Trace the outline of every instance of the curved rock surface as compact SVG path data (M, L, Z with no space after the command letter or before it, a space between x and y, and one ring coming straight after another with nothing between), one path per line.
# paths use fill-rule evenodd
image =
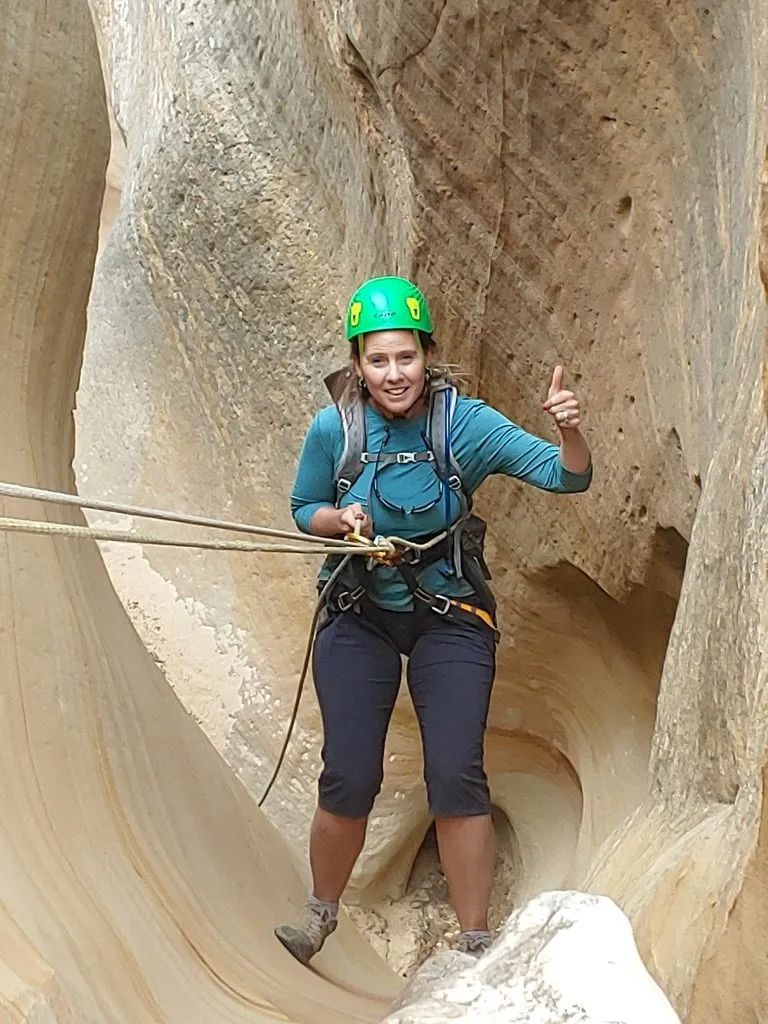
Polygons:
M492 523L490 546L505 628L487 757L507 855L496 914L545 889L567 886L610 894L631 918L642 958L683 1017L698 1022L759 1020L768 1010L768 983L760 964L768 926L763 788L768 634L768 456L764 292L758 258L763 206L766 11L762 3L610 2L364 4L358 0L257 6L174 0L150 10L92 0L114 116L126 143L123 194L94 278L79 415L78 481L83 492L283 525L297 450L338 351L341 302L361 275L394 270L415 276L434 299L444 350L473 373L476 391L530 429L545 430L538 405L556 359L586 395L598 473L592 492L574 502L493 480L479 504ZM259 791L275 759L310 612L313 565L307 560L105 550L111 575L155 659L134 634L93 546L14 535L0 547L3 672L3 996L17 1018L70 1020L312 1020L380 1018L399 984L350 927L313 976L277 955L268 932L304 888L286 853L300 863L317 770L317 710L310 704L269 812L280 840L169 689L155 661L248 789ZM107 153L108 127L91 25L83 4L66 0L53 11L6 3L8 100L0 114L6 231L0 251L5 331L0 478L71 490L72 417ZM362 913L441 934L440 911L413 886L427 825L413 718L406 704L396 710L385 789L355 883ZM7 514L40 515L40 509L3 501ZM427 947L391 954L407 968Z
M95 544L60 538L3 534L0 549L1 708L0 723L0 1020L66 1024L271 1021L379 1020L401 985L349 923L342 922L342 941L312 974L275 949L271 926L304 897L283 842L177 699L137 636L115 594ZM6 231L0 243L0 312L3 341L0 478L72 490L73 405L80 364L108 146L108 123L90 13L76 0L54 5L5 4L1 14L12 48L3 52L2 79L6 89L0 154ZM83 524L81 516L2 499L2 514Z

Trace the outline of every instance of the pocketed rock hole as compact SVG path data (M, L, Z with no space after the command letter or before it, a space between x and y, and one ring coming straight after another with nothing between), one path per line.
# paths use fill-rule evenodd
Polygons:
M631 227L633 208L633 198L629 195L625 195L619 201L616 208L617 222L618 229L624 236L628 235Z

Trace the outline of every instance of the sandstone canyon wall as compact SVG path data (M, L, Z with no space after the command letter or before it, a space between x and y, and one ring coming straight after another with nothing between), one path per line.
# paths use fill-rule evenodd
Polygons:
M630 916L644 959L679 1011L694 1022L759 1020L768 998L759 960L768 926L763 798L768 630L765 356L765 299L759 260L765 144L765 4L463 1L212 4L178 0L142 10L107 0L91 3L116 131L125 143L125 175L104 220L78 404L78 483L82 492L288 526L287 497L303 432L323 397L322 375L339 363L341 310L350 288L370 272L414 275L432 299L444 351L472 374L472 390L536 433L548 429L538 406L556 360L584 396L597 471L592 491L577 499L555 498L497 479L481 495L504 630L487 761L506 855L496 914L547 888L573 887L612 895ZM377 1017L397 985L353 933L329 968L340 992L252 949L302 886L273 832L170 693L113 596L97 553L63 541L14 540L6 546L5 578L26 563L26 589L11 592L9 608L69 609L73 647L34 653L35 619L25 610L7 678L27 678L57 724L61 701L70 715L48 737L9 732L32 772L64 729L72 770L91 782L105 824L70 828L60 761L36 785L50 817L13 846L45 849L46 859L25 868L34 891L10 908L10 920L38 952L43 977L65 977L68 1000L92 1001L103 980L72 963L66 940L36 926L55 840L68 862L94 829L92 852L141 848L139 875L153 879L138 898L119 857L83 891L135 961L111 982L134 995L141 978L166 1013L183 988L190 1004L207 970L225 982L207 1019L228 1019L224 989L311 1021L332 1005L351 1019ZM24 78L19 78L16 121L5 121L4 142L23 124L29 136L12 191L17 229L4 243L3 273L32 281L9 291L7 436L15 438L2 477L70 489L70 421L109 134L87 12L72 0L65 15L36 15L5 5L18 28L16 61L67 97L66 118L49 95L33 131ZM110 548L103 552L117 591L180 698L248 789L258 794L278 752L312 601L311 560ZM414 721L405 701L395 712L384 789L353 891L369 930L420 932L436 945L446 919L413 891L412 867L428 826ZM265 809L301 865L317 770L319 715L309 700L279 786ZM253 888L252 857L274 881L274 902L243 919L235 906ZM83 949L96 940L72 896L53 916L75 930ZM159 949L142 937L161 905L171 907ZM407 951L388 950L397 967L409 966L427 950L414 939ZM104 982L114 1020L130 1003ZM212 817L227 841L206 849ZM19 263L20 243L33 238L33 259ZM355 970L366 998L347 991Z

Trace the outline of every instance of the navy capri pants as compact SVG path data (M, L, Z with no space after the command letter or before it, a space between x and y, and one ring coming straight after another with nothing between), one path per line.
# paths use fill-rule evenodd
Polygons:
M424 757L424 773L430 810L434 816L470 816L490 813L491 806L483 760L484 737L495 668L495 635L483 622L442 616L426 608L410 612L394 612L376 608L372 611L336 611L318 633L314 647L313 674L324 726L323 767L319 782L319 806L342 817L359 818L368 816L382 784L385 737L401 682L401 653L408 656L407 681L420 728Z

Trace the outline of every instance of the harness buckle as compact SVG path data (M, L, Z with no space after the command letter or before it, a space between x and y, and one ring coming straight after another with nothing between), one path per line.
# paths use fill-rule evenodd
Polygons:
M447 479L447 484L450 489L454 491L460 491L462 487L462 482L460 478L457 474L454 474Z
M451 608L451 600L443 595L433 594L419 587L413 591L413 596L423 602L429 605L431 610L439 615L447 615Z
M399 465L414 463L417 461L417 453L413 452L396 452L396 460Z
M432 605L431 610L439 615L447 615L451 608L451 603L450 599L443 595L434 595L435 601L444 603L439 606L436 603Z
M346 494L350 489L353 483L349 480L344 478L339 478L336 483L338 493L342 494Z
M344 612L353 608L360 598L365 592L365 587L359 586L352 591L346 591L339 594L335 597L335 602L340 611Z

